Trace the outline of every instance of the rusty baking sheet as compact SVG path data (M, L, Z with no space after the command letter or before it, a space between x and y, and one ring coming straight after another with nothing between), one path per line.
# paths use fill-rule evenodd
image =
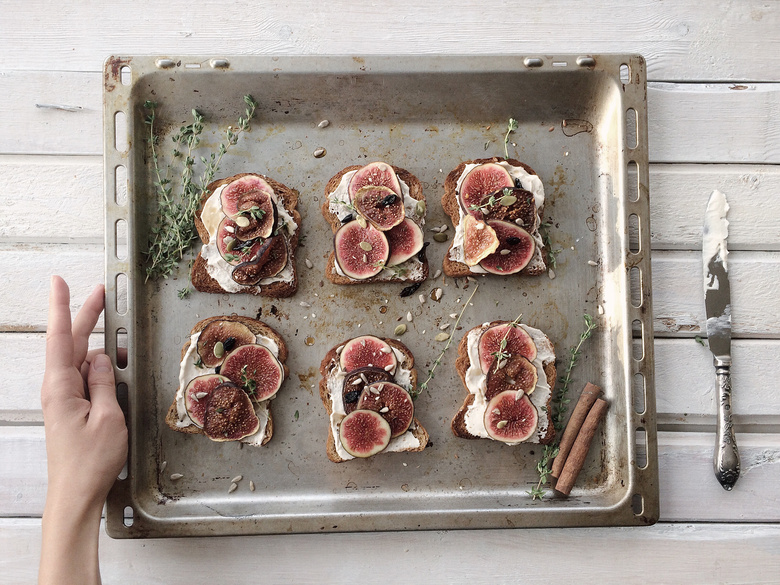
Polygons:
M114 538L305 532L653 524L659 516L652 333L645 61L638 55L531 56L223 57L111 57L105 66L106 342L109 353L126 344L128 363L117 374L131 432L128 468L109 496L107 530ZM319 210L327 180L346 165L383 160L408 169L424 181L429 227L448 223L439 203L446 174L463 160L503 154L503 137L509 117L519 120L519 129L510 136L509 153L533 167L544 182L553 247L558 249L555 278L479 278L480 287L456 337L482 322L524 314L523 321L545 331L556 345L560 368L581 333L585 312L595 316L600 327L587 343L571 387L574 399L587 380L601 385L611 406L572 495L533 501L527 491L536 484L539 445L508 447L488 440L470 441L453 437L448 425L466 394L453 369L455 346L447 353L429 390L418 398L415 412L431 435L432 445L421 453L385 454L335 465L325 457L327 418L317 393L319 361L330 347L357 334L392 335L398 319L410 312L415 316L402 340L413 350L423 377L443 345L433 340L440 321L459 309L474 285L462 280L428 279L418 292L428 295L436 286L444 289L440 303L399 297L400 285L341 287L328 283L323 273L332 235ZM146 140L144 100L155 100L164 142L197 108L206 118L202 154L212 151L227 127L242 113L245 93L261 103L252 129L223 160L220 177L247 171L262 172L300 191L304 239L298 254L300 289L290 300L196 293L181 301L176 292L187 284L186 265L169 281L145 284L142 261L155 204ZM235 313L263 318L283 335L290 349L290 376L274 401L275 435L268 446L254 449L171 432L162 420L176 390L180 349L194 323L205 316ZM432 275L440 265L448 245L432 242L428 249ZM243 475L239 489L228 494L231 477Z

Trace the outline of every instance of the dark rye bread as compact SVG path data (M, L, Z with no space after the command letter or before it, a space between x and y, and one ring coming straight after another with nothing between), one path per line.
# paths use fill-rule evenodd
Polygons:
M256 335L262 335L273 339L279 347L278 359L284 369L284 379L288 379L289 371L286 362L288 355L288 350L283 338L272 328L263 322L250 318L236 315L208 317L198 322L191 330L190 336L202 330L211 322L221 320L236 321L245 325ZM177 427L176 391L174 391L174 399L166 414L165 421L169 428L175 431L187 434L204 434L202 430L194 425L183 427ZM272 438L274 429L272 412L270 406L271 399L264 402L268 415L268 421L261 444L265 445ZM188 338L181 351L181 361L190 347L190 339Z
M327 387L327 379L330 373L338 368L339 356L337 349L345 344L350 340L345 341L331 348L322 360L320 367L320 376L319 389L320 397L327 411L328 423L328 433L326 450L328 458L332 461L337 463L345 461L339 455L336 449L335 443L338 438L332 435L330 423L330 417L332 413L331 397ZM412 388L416 388L418 375L414 365L414 358L410 350L402 343L393 339L379 337L384 341L401 352L405 358L398 364L411 371L411 382ZM405 450L408 452L423 451L429 442L429 435L415 416L409 430L419 440L419 447Z
M530 174L534 175L538 174L529 166L516 159L499 157L492 157L461 162L456 168L447 175L444 185L445 192L441 199L442 206L446 214L450 217L454 227L457 227L460 221L460 204L456 189L458 180L468 164L498 163L504 161L515 167L520 167ZM443 271L447 276L456 277L463 277L475 275L466 264L451 260L449 256L449 249L443 261ZM533 276L538 275L546 271L546 250L543 250L542 256L545 262L545 266L534 266L530 265L516 274ZM541 217L542 210L540 208L538 212Z
M451 429L455 436L467 439L478 439L482 438L469 433L466 427L465 417L467 409L474 402L474 396L468 389L466 385L466 373L471 364L467 349L468 334L475 329L485 330L493 326L507 323L507 321L499 320L473 328L464 334L458 346L458 352L455 364L456 370L468 394L463 404L451 422ZM548 384L553 392L557 373L554 361L543 365ZM553 440L555 433L554 425L550 423L544 436L540 438L540 444L549 444ZM552 391L545 406L547 413L551 412L550 408L553 393Z
M350 285L377 282L421 282L427 279L429 271L427 257L424 261L422 276L414 279L395 275L389 276L381 274L367 279L355 280L339 275L336 269L336 261L335 252L331 251L326 266L326 277L335 284ZM321 207L321 213L330 226L334 234L342 225L337 216L329 211L330 195L335 191L346 173L360 169L364 165L352 165L341 170L328 181L325 188L325 199ZM410 195L414 200L425 201L421 182L415 176L405 169L396 166L392 166L399 179L406 183L409 188Z
M293 268L293 279L292 283L276 282L262 286L245 286L235 294L244 293L277 298L282 298L291 296L296 292L298 284L297 268L295 259L301 230L301 216L297 210L299 195L297 191L260 173L242 173L216 181L209 184L201 199L200 205L195 215L195 226L203 244L209 244L209 234L201 219L201 213L206 202L216 189L242 177L249 175L254 175L263 178L273 189L279 201L295 221L298 227L293 235L288 238L289 261ZM210 276L207 271L207 264L200 252L193 263L191 274L191 282L197 291L220 294L227 292L219 285L218 281Z

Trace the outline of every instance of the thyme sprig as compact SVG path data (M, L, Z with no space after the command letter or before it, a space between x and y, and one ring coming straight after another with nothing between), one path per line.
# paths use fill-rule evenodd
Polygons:
M225 139L209 157L199 157L205 168L198 181L194 180L196 162L194 153L200 144L200 137L204 128L204 117L196 109L192 110L193 122L182 127L172 138L173 146L172 157L163 175L160 167L159 138L155 132L157 102L147 101L143 105L148 112L145 122L149 130L147 140L150 147L152 164L154 172L154 185L158 198L157 214L151 229L151 235L147 252L146 280L169 277L197 236L194 224L194 216L206 188L212 181L219 168L222 159L231 147L237 143L240 135L250 129L250 123L258 105L250 95L243 97L246 105L245 115L239 117L237 127L227 127ZM170 177L177 160L182 162L177 183Z
M444 347L438 356L434 361L432 367L428 371L428 375L425 381L419 385L417 390L411 395L415 399L422 391L427 390L429 383L435 376L435 370L438 365L440 365L442 359L449 347L454 336L450 335ZM469 297L464 304L455 322L452 330L454 332L457 328L465 311L480 286L477 284Z
M246 363L240 370L241 380L241 386L248 392L246 393L251 397L255 396L257 384L254 379L249 377L247 373L247 367ZM256 371L253 373L256 374Z
M557 267L556 255L563 250L553 248L552 241L549 231L553 227L551 223L547 222L542 222L540 225L540 235L541 235L544 247L547 248L548 253L549 267L553 269Z
M477 210L481 211L483 209L500 205L504 207L508 207L512 205L517 201L517 197L512 194L512 188L504 188L502 191L503 195L501 197L497 197L497 193L491 194L483 204L472 204L468 207L472 210Z
M261 221L266 213L265 211L258 206L251 206L250 208L243 210L237 212L236 216L250 216L257 220L257 221Z
M569 402L568 393L573 370L579 359L583 343L590 338L597 325L590 314L583 315L585 323L585 330L581 333L578 344L570 350L570 358L565 371L565 375L559 379L560 385L552 401L552 409L551 416L553 425L556 432L556 437L553 443L544 446L541 458L537 465L537 469L540 478L536 486L529 490L532 500L541 499L545 495L546 491L542 486L547 483L551 468L551 462L557 456L559 449L560 435L564 427L564 419Z
M372 265L376 268L381 268L382 270L386 270L390 272L397 277L401 277L405 276L408 272L409 268L402 265L394 265L390 266L381 261L377 261Z
M521 313L511 322L505 334L499 343L499 349L491 354L495 359L496 366L494 371L496 372L503 367L502 362L509 359L510 353L505 350L508 344L508 337L511 330L518 327L522 314Z
M507 131L504 137L505 159L509 159L508 152L508 142L510 133L518 129L519 126L518 121L510 117L508 121L507 127Z

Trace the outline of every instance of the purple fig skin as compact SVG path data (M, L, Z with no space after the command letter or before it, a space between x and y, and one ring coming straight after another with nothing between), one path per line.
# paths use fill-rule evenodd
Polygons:
M375 276L381 272L388 259L390 251L387 239L383 232L370 225L362 228L357 221L351 221L342 225L334 236L334 245L336 261L344 274L348 277L357 280L361 280ZM361 247L361 242L369 245L370 249L366 250Z
M339 362L342 369L347 372L351 372L360 368L369 367L380 368L391 373L395 371L397 364L397 359L390 345L377 337L368 335L351 339L344 346L339 357Z
M521 326L513 327L508 323L492 326L481 334L478 344L478 350L481 368L483 373L487 374L495 362L494 354L500 350L500 342L506 336L507 343L504 351L510 355L519 355L532 362L537 357L537 348L529 334Z
M259 238L267 238L272 235L277 219L277 211L271 196L269 193L259 190L255 190L240 195L237 206L238 211L234 219L241 215L251 222L247 227L237 227L236 234L239 239L244 241ZM253 207L258 207L257 214L261 216L260 218L250 212Z
M527 396L523 394L518 398L518 392L508 390L497 395L488 403L484 417L485 427L489 436L494 439L503 442L523 442L532 437L536 431L538 423L538 412Z
M362 458L369 457L385 449L389 443L391 434L390 425L379 413L367 410L355 410L340 421L339 436L342 445L346 451L355 457Z
M388 423L391 429L391 438L398 437L407 431L414 418L414 406L410 394L403 388L393 383L383 382L377 382L366 387L363 391L357 405L357 410L371 410L379 413Z
M498 394L506 390L523 391L527 394L531 394L535 388L538 381L538 373L536 367L527 359L518 354L510 356L500 369L495 363L487 374L485 400L490 400Z
M214 368L221 364L228 352L240 346L255 343L255 335L247 326L237 321L221 320L208 323L201 332L197 341L197 351L203 365L209 368ZM222 341L224 353L219 358L214 354L215 344Z
M354 201L354 196L360 188L369 185L375 185L387 187L389 188L400 197L401 195L401 189L400 184L394 169L389 164L382 162L373 162L357 170L353 175L348 186L348 194L351 202Z
M239 210L238 204L242 195L252 191L262 191L272 196L274 192L271 186L261 177L249 175L246 175L225 186L222 191L220 196L220 200L223 212L230 217L235 217Z
M216 387L210 394L206 410L203 431L211 439L219 442L239 440L255 433L259 430L260 423L249 398L244 391L233 384L229 382Z
M255 257L238 265L234 270L231 276L238 284L247 285L255 285L265 278L276 276L286 267L289 257L286 239L280 235L265 240L258 249Z
M422 230L413 220L406 218L400 224L385 232L390 248L390 255L387 261L387 266L394 266L400 264L413 257L423 248L424 242L424 236Z
M494 229L499 240L497 251L480 261L480 266L490 273L501 275L506 275L518 273L527 266L533 257L535 250L535 242L529 233L518 225L501 220L488 220L488 225ZM509 252L505 254L501 254L505 250Z
M361 394L365 387L379 381L392 381L392 374L384 369L373 367L364 367L353 370L345 375L342 393L345 414L349 414L356 409ZM363 381L364 377L367 383Z
M514 188L514 181L508 171L503 167L495 163L485 163L471 169L462 182L459 194L459 200L464 212L481 219L483 213L479 210L472 209L472 206L481 204L486 196L506 188Z
M216 388L224 383L229 381L226 377L215 374L206 374L208 375L199 376L190 381L185 389L184 395L185 399L185 406L187 413L193 424L199 428L203 428L206 409L209 397ZM198 398L194 395L205 392L206 396Z
M268 348L258 344L250 344L238 348L230 352L226 357L220 372L224 376L230 379L234 384L243 388L253 401L258 402L268 399L276 395L281 386L284 379L284 369Z
M231 265L238 265L248 261L257 255L261 249L264 242L260 241L254 242L248 249L244 244L237 236L238 225L231 219L227 217L220 222L216 238L218 251L223 259ZM228 243L233 239L233 247L228 250Z

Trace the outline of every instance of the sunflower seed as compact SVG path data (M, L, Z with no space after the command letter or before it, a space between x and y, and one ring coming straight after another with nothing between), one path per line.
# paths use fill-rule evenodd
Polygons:
M232 483L236 483L236 484L242 480L243 478L243 476L242 475L238 475L231 480Z
M241 216L239 216L234 220L237 225L244 228L249 226L250 225L250 221L247 217Z
M586 263L591 266L597 266L598 264L597 262L590 260Z
M165 470L167 466L167 460L165 461L163 461L160 467L160 473L163 473Z
M479 222L475 225L475 229L480 230L484 229L485 226L484 222Z
M448 225L445 224L445 225L440 226L439 231L441 233L442 233L448 230Z
M438 269L435 273L433 277L434 279L438 278L441 274L442 273L441 269Z
M325 119L318 124L318 128L325 128L329 126L330 124L329 120Z
M184 477L183 474L179 473L172 473L170 477L171 481L176 481Z
M426 300L424 295L422 294L421 293L418 297L419 301L421 304L425 304Z
M368 384L369 383L365 374L361 372L360 377L364 384Z
M357 222L360 227L364 229L367 227L367 223L366 219L362 216L358 215L356 219Z
M443 292L442 288L436 288L434 291L434 300L436 300L436 301L440 300L443 294Z
M437 234L434 234L433 238L436 242L441 243L445 242L449 239L447 234L439 233L435 233Z
M517 218L515 221L516 225L523 227L525 224L523 219L521 218Z
M389 407L385 406L380 409L379 412L383 414L389 412Z
M351 383L351 385L355 385L356 386L362 383L362 379L358 377L359 378L355 378Z
M363 258L362 256L363 262L365 264L369 263L368 262L367 254L363 254Z
M224 355L224 346L223 342L219 341L215 344L213 351L215 357L220 358Z
M235 233L235 229L234 227L227 225L229 226L225 226L225 230L229 233Z
M440 342L445 341L451 336L445 332L443 332L436 335L435 340Z
M339 355L341 355L340 354L344 348L344 345L342 345L336 348L336 354Z
M312 307L311 306L311 304L307 302L303 301L302 301L299 303L301 307L308 308Z
M193 396L198 400L199 400L208 396L208 393L206 392L198 392Z
M232 482L228 490L228 494L229 493L235 492L238 487L237 483L234 482L233 484Z
M250 480L249 485L249 487L250 491L254 492L255 490L255 486L254 482Z
M395 329L394 331L394 335L399 336L404 334L407 330L407 326L404 324L399 324Z
M497 423L497 427L498 429L502 429L507 426L508 422L507 420L502 420Z
M496 408L491 411L493 414L498 415L500 414L500 410L497 408Z
M306 267L310 269L313 268L313 264L307 257L305 260Z
M443 331L449 328L450 324L449 322L447 323L445 323L439 326L439 329Z
M549 270L548 268L548 276L550 280L554 279L556 275L555 274L554 270L550 268Z
M448 315L450 316L449 317L453 319L457 318L458 314L456 313L452 313Z
M325 149L321 147L316 149L313 153L314 158L320 158L324 157L326 153L326 149Z
M392 364L388 364L388 365L384 367L384 370L388 372L392 372L394 368L394 365Z
M510 254L510 250L506 249L502 249L500 252L500 255L506 255Z
M370 251L374 248L373 247L370 243L365 241L361 241L359 245L362 250L366 251Z
M406 318L408 322L412 322L413 318L412 313L409 311L408 310L406 317Z

